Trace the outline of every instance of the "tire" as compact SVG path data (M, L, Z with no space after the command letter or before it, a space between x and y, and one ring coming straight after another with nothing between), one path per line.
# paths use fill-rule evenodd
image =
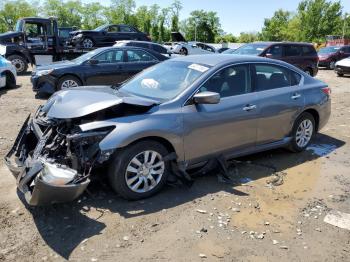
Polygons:
M334 70L336 61L331 61L329 64L328 69Z
M136 200L149 197L159 192L166 182L170 171L170 162L163 162L161 158L169 154L168 150L161 144L155 141L142 141L126 147L117 152L112 159L112 161L109 166L108 175L110 183L115 192L119 194L122 197L129 200ZM144 163L145 155L145 151L155 152L158 154L153 162L156 165L162 162L162 163L164 164L154 168L146 168L142 171L139 171L143 168L133 159L137 158L141 164ZM147 180L147 184L149 187L147 191L141 192L146 187L145 180ZM152 154L148 154L148 161L152 161ZM151 175L156 184L152 185L150 177ZM153 174L149 172L155 172L162 173L162 175ZM139 183L140 183L137 188L132 189L133 185L135 187Z
M28 68L28 64L26 60L23 56L17 55L12 55L8 57L7 56L7 60L11 61L11 63L15 66L17 73L18 74L22 74L26 73Z
M187 56L188 54L188 50L184 47L182 47L179 52L182 56L183 55Z
M343 77L345 75L342 73L337 73L338 77Z
M15 88L16 86L16 80L14 76L11 72L6 72L6 87L9 88Z
M90 49L94 47L95 45L94 41L90 38L89 37L85 37L82 41L81 44L84 49Z
M81 86L82 84L82 82L76 77L71 75L67 75L60 78L57 85L57 90L63 90L75 87Z
M308 68L307 69L306 68L304 72L309 75L312 76L313 76L313 72L312 69Z
M315 120L313 116L309 113L307 112L303 112L298 118L295 122L293 127L292 134L292 141L290 142L289 149L294 152L301 152L305 150L308 146L314 135L316 130ZM310 128L306 129L310 131L305 131L301 134L305 134L305 139L303 144L301 140L302 135L298 135L298 133L302 132L303 127L307 126L306 123L311 124Z

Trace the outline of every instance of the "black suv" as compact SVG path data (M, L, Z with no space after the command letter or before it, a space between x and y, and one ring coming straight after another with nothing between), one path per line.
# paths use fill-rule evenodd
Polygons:
M95 47L99 47L112 46L116 41L125 40L130 40L151 41L150 36L138 30L134 27L127 25L104 25L92 30L82 30L74 31L70 33L70 39L69 44L86 49L90 49Z
M286 42L255 42L244 45L233 52L233 54L244 55L253 55L265 57L275 59L281 60L291 64L299 68L312 76L316 76L318 69L318 62L319 60L318 55L313 45L308 43Z
M167 56L171 55L172 52L161 45L153 42L142 41L124 40L122 41L117 41L114 46L120 46L118 47L125 46L131 46L143 48L150 49L154 51L163 55Z

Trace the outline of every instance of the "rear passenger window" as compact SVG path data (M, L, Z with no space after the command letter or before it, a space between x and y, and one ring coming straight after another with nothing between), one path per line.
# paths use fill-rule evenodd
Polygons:
M141 50L128 50L127 53L128 62L146 62L157 61L157 59L150 54Z
M286 45L285 48L285 56L299 56L301 53L301 48L300 46L290 45Z
M255 91L262 91L291 86L298 85L301 79L300 75L286 68L273 65L268 65L263 64L259 65L255 65L255 74L253 78L254 82Z
M133 42L133 46L144 48L149 49L149 44L145 43Z
M251 92L250 75L249 70L249 66L245 65L236 65L238 66L233 66L223 69L210 78L208 81L203 84L199 91L202 92L207 91L219 93L221 97L227 97L239 95Z
M164 48L164 47L157 45L153 45L153 50L159 53L163 54L167 54L167 49Z
M316 52L314 47L310 46L303 46L302 49L302 54L305 55L316 55Z

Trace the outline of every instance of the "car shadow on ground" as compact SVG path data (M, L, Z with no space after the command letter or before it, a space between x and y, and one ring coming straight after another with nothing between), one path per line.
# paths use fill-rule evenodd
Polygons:
M234 184L222 183L219 182L215 171L201 177L197 177L191 187L182 186L172 187L168 186L162 190L159 194L147 199L139 201L126 201L115 195L107 183L106 179L103 178L91 183L89 187L89 193L86 193L77 200L71 203L61 204L57 204L45 207L30 207L26 204L27 208L31 213L39 233L48 246L67 260L75 248L85 239L101 234L106 225L103 221L103 217L106 212L117 213L126 219L149 214L172 208L193 201L200 205L201 197L211 194L222 192L235 195L249 195L245 193L234 189L244 177L239 171L241 166L236 166L238 172L236 172L237 177ZM270 176L276 172L282 171L292 167L300 165L306 162L316 160L322 156L326 156L335 150L343 146L345 142L323 134L318 134L314 139L310 147L304 152L298 154L292 153L284 149L279 149L244 157L238 159L243 166L246 162L250 165L254 166L266 167L254 170L254 175L250 179L255 180ZM18 193L23 203L25 203L22 194ZM93 210L94 218L90 217Z
M0 89L0 97L5 94L9 91L17 89L21 87L21 85L16 85L16 87L11 88L5 87Z

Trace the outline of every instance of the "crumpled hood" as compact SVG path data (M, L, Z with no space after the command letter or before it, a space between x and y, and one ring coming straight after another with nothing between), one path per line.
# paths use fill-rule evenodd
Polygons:
M71 31L69 34L72 36L79 35L77 34L90 33L96 33L99 31L89 30L78 30L74 31Z
M49 118L64 119L78 118L113 106L124 103L141 106L151 106L159 102L153 100L134 96L129 96L118 94L118 91L114 90L108 86L85 86L72 89L60 91L54 94L42 108L41 110L45 112Z
M17 37L22 35L22 33L20 32L15 32L12 31L8 32L0 34L0 43L4 41L2 40L4 40Z

